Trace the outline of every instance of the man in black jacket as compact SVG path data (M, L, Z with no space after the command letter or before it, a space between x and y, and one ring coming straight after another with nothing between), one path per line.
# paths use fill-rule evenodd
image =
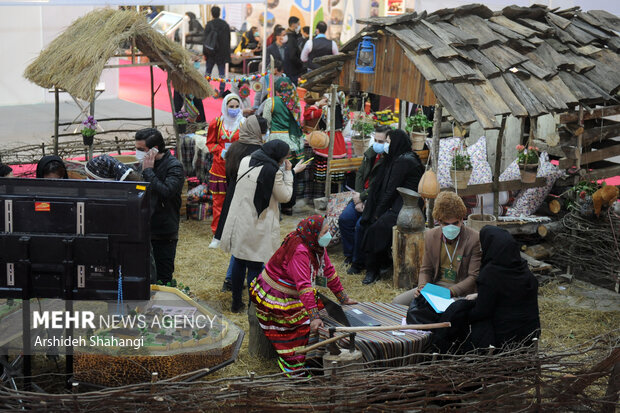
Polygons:
M301 36L300 31L301 31L300 20L298 17L292 16L288 18L288 24L289 26L286 32L287 37L286 46L288 54L288 60L284 62L284 70L288 77L297 85L299 75L303 74L303 63L300 58L301 50L299 46Z
M181 200L181 193L185 179L182 164L166 149L162 134L156 128L148 128L137 131L135 137L136 155L138 159L142 159L142 172L144 180L151 183L151 218L150 222L151 236L151 244L157 272L157 277L164 285L172 280L178 235Z
M270 67L270 63L271 59L282 62L282 66L285 74L288 75L287 70L287 62L289 57L288 50L286 46L287 40L287 36L286 31L283 27L279 27L274 30L273 37L274 41L267 49L267 59L266 63L268 68Z
M227 22L220 18L220 8L216 6L211 8L211 14L213 19L209 21L205 27L203 52L206 60L206 76L210 76L215 65L217 65L219 78L225 77L225 64L230 62L231 57L230 42L230 28ZM220 81L220 96L221 98L225 90L225 83Z

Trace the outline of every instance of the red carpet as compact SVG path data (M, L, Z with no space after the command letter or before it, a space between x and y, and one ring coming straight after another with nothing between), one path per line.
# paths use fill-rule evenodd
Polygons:
M119 98L134 103L149 107L151 106L150 89L150 75L148 67L139 66L135 67L119 68ZM171 112L170 100L168 94L166 82L167 78L166 72L155 66L153 72L154 76L155 104L155 108L162 111ZM206 120L210 121L221 114L221 99L208 98L203 100ZM219 82L210 82L216 92L219 88ZM254 92L251 90L250 101L253 102ZM130 61L121 61L121 64L128 64ZM229 84L226 89L230 89Z

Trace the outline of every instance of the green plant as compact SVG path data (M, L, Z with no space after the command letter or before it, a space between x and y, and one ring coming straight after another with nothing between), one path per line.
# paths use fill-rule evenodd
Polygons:
M410 133L413 132L425 132L427 128L433 127L433 122L429 120L423 112L421 108L417 108L415 115L407 118L406 131Z
M524 164L533 165L537 164L539 160L538 149L537 147L531 146L527 147L527 148L523 145L517 145L516 148L518 152L518 156L517 161L520 164Z
M454 153L451 169L454 170L468 170L472 169L471 159L467 152L461 148L457 147L453 149Z
M374 121L371 116L365 115L361 115L353 122L352 129L357 132L363 137L367 137L374 131L375 127Z
M93 116L88 116L86 120L82 122L83 127L81 131L82 136L90 137L94 136L96 133L97 123L99 123L95 120Z

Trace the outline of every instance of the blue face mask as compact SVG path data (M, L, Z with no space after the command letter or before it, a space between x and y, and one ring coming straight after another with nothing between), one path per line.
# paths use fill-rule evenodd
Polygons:
M233 108L235 109L228 108L228 115L232 118L236 118L238 115L240 111L240 109L238 108Z
M449 240L453 240L459 235L461 228L460 226L452 225L449 225L442 227L442 232L445 237Z
M258 32L254 32L254 37L259 37L260 35L260 33Z
M321 247L327 247L331 241L332 240L332 236L330 232L329 231L321 237L319 238L318 242Z
M382 143L378 143L377 142L373 143L373 149L377 155L383 153L385 148L383 147L386 146Z
M386 154L389 153L389 147L390 143L386 142L384 145L384 151Z

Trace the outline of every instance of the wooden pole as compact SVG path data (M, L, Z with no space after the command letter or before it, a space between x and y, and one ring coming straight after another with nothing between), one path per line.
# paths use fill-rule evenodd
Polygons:
M493 192L494 196L493 207L493 212L497 218L500 214L499 207L499 177L501 173L501 165L503 141L504 133L506 122L507 116L502 114L502 119L500 128L496 144L495 163L495 168L493 172ZM481 212L483 215L484 213L482 210Z
M584 123L584 108L582 104L580 104L579 107L578 123L580 132L577 136L577 143L578 159L576 160L577 174L575 175L575 179L574 184L577 185L581 179L581 175L578 173L581 168L581 157L583 150L583 135L584 127L583 129Z
M149 66L150 74L151 99L151 127L154 128L155 126L155 100L154 83L153 66Z
M432 150L430 156L431 157L432 169L437 175L438 171L438 161L440 138L440 132L442 120L442 106L439 102L435 106L435 110L433 122L432 137ZM432 212L434 205L434 199L429 199L426 211L427 215L427 221L429 229L434 227L434 222L432 216Z
M59 92L57 87L54 88L55 108L54 133L54 155L58 155L59 147Z
M262 67L263 72L267 70L266 64L267 40L267 23L268 5L268 1L266 0L264 2L264 15L262 33L263 36L262 41L262 53L261 57Z
M398 125L399 129L403 129L406 125L407 112L406 107L407 109L407 102L403 100L402 99L399 103L399 120Z
M178 127L175 121L174 112L175 114L174 102L171 84L170 78L170 74L168 72L167 81L167 86L171 107L172 112L172 117L174 128L176 139L176 147L175 156L180 160L180 140L178 131Z
M331 162L333 158L333 153L335 137L336 103L338 86L333 84L331 86L330 118L330 135L329 133L330 138L328 156L328 160L327 167L326 176L325 197L328 202L331 192Z

